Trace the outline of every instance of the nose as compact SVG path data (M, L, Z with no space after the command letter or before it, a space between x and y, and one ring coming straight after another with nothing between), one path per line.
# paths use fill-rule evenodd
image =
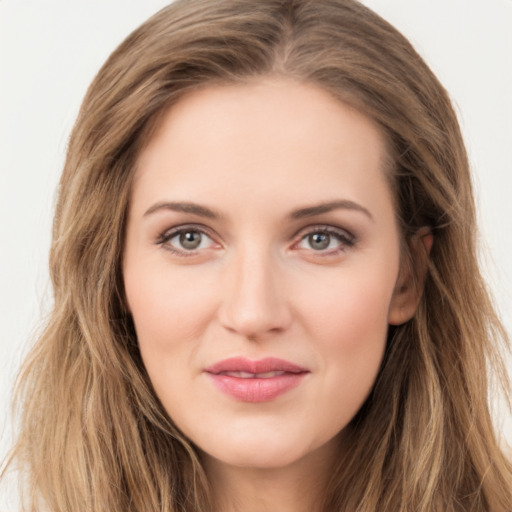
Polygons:
M225 272L221 290L222 302L219 309L219 319L225 329L251 340L259 340L284 331L289 327L292 317L284 279L278 263L273 256L264 250L256 251L246 250L242 254L233 256Z

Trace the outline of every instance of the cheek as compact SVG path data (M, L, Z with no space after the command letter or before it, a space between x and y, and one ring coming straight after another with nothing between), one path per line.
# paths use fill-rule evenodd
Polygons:
M325 407L331 407L340 414L339 424L346 424L356 413L365 400L373 385L381 364L386 344L388 328L388 311L394 287L393 272L358 272L354 271L345 275L333 276L329 280L329 293L312 293L302 296L303 303L302 310L308 312L306 323L309 335L322 355L323 372L326 388L331 391L324 396L329 400Z
M125 286L127 299L134 323L141 356L156 393L168 411L181 408L181 400L188 396L183 383L192 375L197 373L195 359L200 347L201 335L211 320L213 309L213 287L206 285L200 276L191 276L189 271L174 271L167 265L143 265L125 266Z
M205 276L194 275L193 271L184 271L173 272L169 266L147 265L143 268L129 267L125 271L125 286L129 307L133 317L140 343L162 344L162 350L166 347L172 348L172 342L180 340L184 341L194 338L204 329L204 325L208 322L214 309L214 297L212 291L214 287L204 279Z
M360 270L352 269L332 274L326 277L325 286L307 287L303 288L313 290L303 294L297 293L301 301L300 308L308 318L309 334L313 337L317 334L322 333L322 339L332 344L332 348L357 353L374 343L380 343L387 331L388 323L388 314L395 283L393 267L387 272L385 267L380 271L371 271L369 266Z

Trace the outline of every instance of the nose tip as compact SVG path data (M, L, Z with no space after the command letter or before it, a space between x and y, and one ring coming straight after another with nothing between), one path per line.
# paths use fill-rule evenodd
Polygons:
M285 331L291 322L291 314L287 298L280 274L273 264L253 257L235 265L230 269L225 288L221 293L223 297L219 315L221 323L229 332L237 334L251 341L256 341L271 334L276 334Z
M235 307L231 307L228 313L224 315L222 324L230 332L235 333L245 338L250 341L256 341L270 334L284 331L286 322L276 314L276 309L267 308L267 305L260 306L256 309L255 305L248 306L247 303L238 303Z

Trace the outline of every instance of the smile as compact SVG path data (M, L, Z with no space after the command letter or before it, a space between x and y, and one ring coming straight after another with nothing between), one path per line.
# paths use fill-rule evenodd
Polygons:
M205 373L210 377L216 387L224 394L239 401L254 403L271 401L286 393L299 385L304 377L311 372L307 369L282 359L270 358L254 361L243 358L232 358L221 361L206 369Z

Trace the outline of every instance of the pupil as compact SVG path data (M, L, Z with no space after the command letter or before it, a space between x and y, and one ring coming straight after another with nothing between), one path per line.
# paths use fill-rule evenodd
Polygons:
M320 250L325 249L329 246L330 240L330 235L326 234L318 233L316 233L309 236L309 241L313 249Z
M200 245L201 239L201 233L190 231L192 232L185 232L180 235L180 243L184 248L189 249L196 249Z

